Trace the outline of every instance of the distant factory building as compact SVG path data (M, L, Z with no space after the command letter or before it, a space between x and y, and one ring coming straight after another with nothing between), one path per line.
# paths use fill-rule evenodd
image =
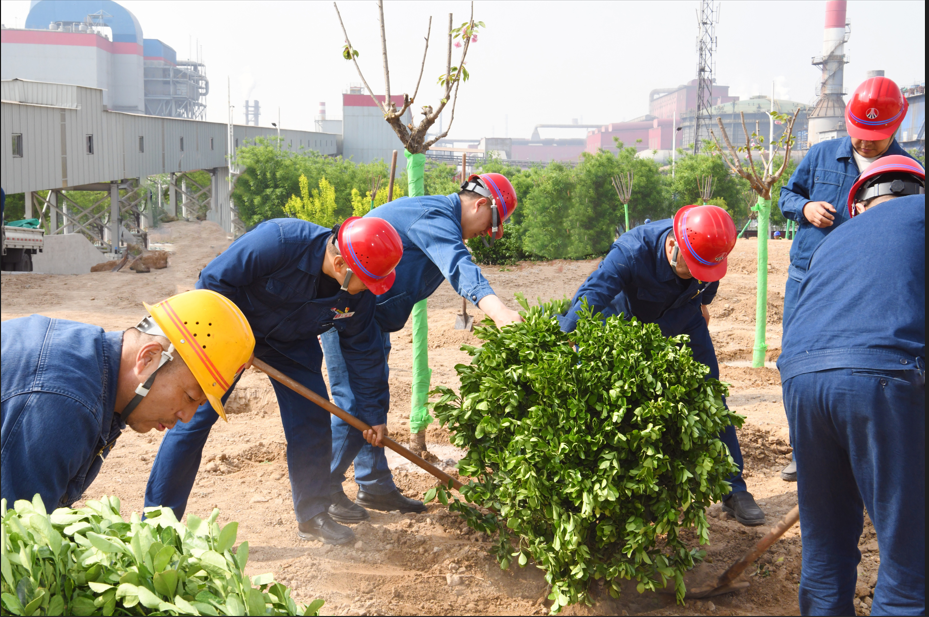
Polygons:
M696 109L698 82L696 78L687 83L670 89L658 89L652 90L649 96L649 115L655 118L664 119L672 119L675 114L679 118L686 113ZM716 105L738 101L739 97L729 95L729 86L725 86L714 84L711 97L714 105Z
M359 163L368 163L379 159L389 163L393 149L403 152L403 145L389 124L385 121L383 112L368 93L361 87L352 86L343 96L343 118L342 123L343 145L343 157ZM395 95L390 98L399 111L403 104L403 95ZM406 125L412 121L412 115L409 109L401 119ZM376 95L380 101L384 101L385 95Z
M759 95L746 100L734 101L715 106L710 110L713 121L711 128L720 140L722 139L716 123L716 118L721 118L731 141L735 147L739 147L745 144L745 134L742 123L742 114L744 114L745 126L750 136L756 129L765 142L755 142L766 146L770 138L770 121L769 112L771 108L770 97ZM794 151L807 149L810 106L803 103L781 99L774 99L774 111L792 116L799 109L793 132L795 139ZM682 130L678 134L677 146L684 147L693 143L695 121L694 112L690 111L677 121ZM787 123L776 123L774 125L774 139L778 140L787 128Z
M905 149L916 149L921 152L925 153L925 82L904 88L903 92L909 105L905 118L896 135L897 140Z
M141 25L132 13L112 0L39 0L33 2L23 29L4 28L0 34L2 57L0 61L0 79L9 80L16 79L83 86L103 90L103 105L109 110L178 118L203 119L205 115L205 100L209 87L204 65L193 61L177 61L175 50L158 39L144 39Z

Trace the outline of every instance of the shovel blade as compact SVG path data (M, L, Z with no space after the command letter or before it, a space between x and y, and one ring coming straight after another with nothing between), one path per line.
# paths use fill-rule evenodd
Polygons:
M731 592L747 589L751 584L745 580L737 580L731 583L720 586L718 580L721 573L708 563L700 563L695 568L684 575L684 580L686 588L685 599L702 599L716 596ZM668 585L663 589L657 591L661 594L675 594L674 582L670 580Z
M473 331L473 317L465 313L463 314L457 314L454 329L459 330L466 330Z

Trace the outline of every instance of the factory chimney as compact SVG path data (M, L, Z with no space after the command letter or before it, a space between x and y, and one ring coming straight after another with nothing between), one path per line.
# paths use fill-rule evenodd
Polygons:
M825 138L837 138L845 135L844 114L845 110L843 80L844 66L847 62L844 47L848 39L850 31L846 18L846 0L831 0L826 3L826 9L822 56L813 58L812 64L822 69L819 97L809 117L809 146L813 145Z

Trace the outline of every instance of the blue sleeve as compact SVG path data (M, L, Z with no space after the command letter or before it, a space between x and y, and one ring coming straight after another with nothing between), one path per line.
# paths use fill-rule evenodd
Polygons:
M10 398L2 402L2 435L0 481L2 497L7 499L9 508L18 499L30 500L38 493L49 511L58 507L67 495L69 486L81 473L97 453L93 450L99 442L100 426L92 411L71 397L59 394L40 392L27 392Z
M702 305L708 305L712 303L718 291L719 286L719 282L717 281L712 283L704 290L702 298Z
M356 309L356 315L363 308L363 315L357 315L362 319L352 320L352 324L340 333L340 346L347 370L351 389L356 399L355 409L357 417L370 425L385 424L389 407L389 398L387 360L381 332L375 321L375 298L372 293L365 291L369 298Z
M811 201L810 197L812 193L813 177L813 156L807 155L801 162L781 191L778 205L784 217L798 223L806 222L803 212L803 207Z
M576 293L572 301L572 305L567 314L559 319L563 332L573 332L576 326L584 297L593 311L612 315L611 306L614 299L632 281L633 269L629 259L623 249L616 243L610 252L599 265L597 270L590 275Z
M289 257L284 248L282 229L275 223L267 221L234 241L227 250L207 265L201 272L196 285L198 289L208 289L219 293L231 299L235 299L238 288L247 286L259 279L283 267Z
M474 264L461 236L461 229L438 209L428 210L411 225L407 233L411 241L422 250L436 266L456 292L476 305L485 297L495 293L478 266Z

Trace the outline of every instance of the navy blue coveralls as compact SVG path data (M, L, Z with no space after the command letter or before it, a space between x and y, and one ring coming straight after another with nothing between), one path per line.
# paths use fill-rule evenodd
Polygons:
M850 136L840 139L821 142L813 146L781 190L778 205L785 218L796 222L800 225L790 250L790 263L784 297L783 321L785 325L796 304L800 286L806 274L812 253L824 238L849 219L847 207L848 194L861 172L858 168L853 155L853 148ZM835 209L833 225L820 229L807 221L803 214L803 207L814 200L830 203ZM882 156L897 155L909 156L895 140Z
M95 326L37 315L4 321L0 326L0 362L2 368L0 391L0 494L10 506L18 499L31 500L38 492L49 511L59 507L68 507L80 498L97 476L103 462L126 425L115 411L123 332L106 332Z
M396 229L403 243L403 256L396 268L396 279L390 291L377 297L376 321L383 335L384 348L389 351L389 333L398 331L404 327L416 303L431 296L443 281L447 280L457 293L477 305L484 297L495 294L478 266L474 264L462 238L461 215L461 202L457 193L445 196L405 197L380 206L366 215L386 220ZM336 417L332 417L333 446L331 491L341 491L345 473L354 460L355 479L360 487L373 494L386 494L395 489L383 449L370 446L358 431ZM325 354L330 385L335 404L353 415L363 414L364 408L346 377L346 364L332 334L328 333L321 337Z
M794 312L786 324L778 366L798 471L798 492L803 545L802 570L799 594L801 613L808 615L853 615L859 554L858 546L865 507L876 531L880 553L880 566L870 614L925 615L925 195L898 198L872 207L829 235L815 251Z
M672 219L666 219L635 228L624 234L613 244L609 253L576 293L567 314L559 319L562 331L571 332L575 329L581 307L581 300L585 297L593 310L607 317L621 313L630 318L634 317L645 323L657 323L665 337L688 334L694 359L710 368L709 378L719 379L719 366L707 325L701 311L701 305L708 305L714 300L719 282L706 283L693 279L685 280L677 276L668 261L665 249L666 240L672 229ZM739 473L729 478L732 492L746 491L746 485L742 477L743 461L735 428L730 425L720 435L720 439L727 446L734 461L739 466Z
M317 393L327 392L321 373L322 355L317 336L333 328L338 334L341 351L347 362L347 375L359 403L359 418L372 425L385 423L389 400L385 351L374 319L375 296L368 291L353 295L333 287L331 295L319 296L321 285L328 285L321 271L330 230L298 219L276 219L264 222L242 236L202 271L196 288L213 290L229 298L242 310L256 337L255 356ZM296 518L302 523L329 509L329 473L332 444L329 413L288 388L272 380L279 405L287 444L287 458ZM182 516L199 467L203 447L218 416L207 403L199 408L191 421L167 431L153 466L146 491L145 506L170 506L178 518Z

